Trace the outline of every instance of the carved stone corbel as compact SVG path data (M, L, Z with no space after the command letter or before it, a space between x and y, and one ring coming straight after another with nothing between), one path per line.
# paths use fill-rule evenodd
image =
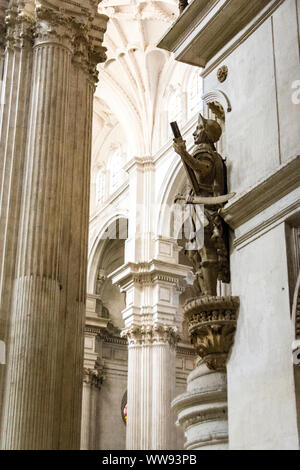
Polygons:
M83 382L89 385L94 386L99 389L100 389L103 381L103 374L101 370L97 368L93 369L84 368L83 378Z
M193 299L187 302L184 308L184 313L188 320L189 330L191 341L197 353L203 360L209 369L225 373L227 360L234 341L237 323L237 313L239 305L239 297L212 297L206 296Z

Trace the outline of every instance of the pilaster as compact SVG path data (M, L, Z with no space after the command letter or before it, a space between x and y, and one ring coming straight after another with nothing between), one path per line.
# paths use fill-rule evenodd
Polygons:
M183 428L186 438L186 450L224 450L228 449L228 416L227 393L227 379L226 366L234 340L237 322L237 313L239 306L239 299L235 297L216 297L204 296L189 300L184 307L184 314L188 321L191 340L199 357L197 367L188 377L187 392L176 398L172 403L173 409L178 416L178 424Z
M154 163L151 157L145 156L134 158L127 164L126 169L129 175L129 215L128 238L126 242L125 257L125 262L135 262L148 261L152 259L154 255L154 250L153 241L154 237L153 218L153 211L155 208L153 204L154 198Z

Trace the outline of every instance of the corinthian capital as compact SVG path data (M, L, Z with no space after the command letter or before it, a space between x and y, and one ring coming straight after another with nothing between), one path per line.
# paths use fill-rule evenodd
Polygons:
M1 31L0 38L3 46L6 44L9 49L31 47L33 39L33 32L32 32L34 21L30 10L25 2L21 2L18 4L12 4L5 12L5 26L1 19L0 27ZM0 10L0 15L4 12Z
M177 327L164 324L160 323L155 323L154 325L148 324L150 325L133 326L126 329L121 333L121 337L126 337L129 345L152 345L160 343L169 344L174 346L178 342L179 338L178 331Z
M75 36L74 25L74 19L71 14L66 14L64 9L53 6L52 3L41 0L36 3L36 21L34 34L35 40L35 45L41 45L47 43L57 43L63 45L71 50L72 50L72 42Z

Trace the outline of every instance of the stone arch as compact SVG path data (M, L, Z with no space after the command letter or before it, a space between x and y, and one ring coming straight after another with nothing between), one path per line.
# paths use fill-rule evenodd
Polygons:
M202 99L209 109L214 113L217 118L225 120L226 113L232 112L232 107L229 98L223 91L215 89L208 92L203 95Z
M158 217L156 223L157 230L157 234L167 237L171 237L171 213L174 202L176 196L179 192L186 182L186 175L183 167L180 160L176 158L176 162L173 162L162 185L161 198L158 202L159 211L158 212Z
M95 284L97 275L97 271L100 259L104 252L107 238L105 238L105 233L111 229L115 224L120 231L120 223L118 228L118 221L120 221L124 224L122 230L125 230L125 221L126 223L126 227L128 223L127 214L118 212L118 213L111 215L104 222L101 226L97 231L97 234L91 242L90 240L90 246L88 262L88 266L87 289L88 293L94 293L95 289Z
M295 339L300 341L300 272L299 272L296 284L296 288L295 289L293 302L292 317L294 327L294 331Z
M295 394L297 417L298 437L300 446L300 360L299 362L300 356L300 272L299 272L296 284L294 295L292 311L292 319L294 331L293 353L294 373Z

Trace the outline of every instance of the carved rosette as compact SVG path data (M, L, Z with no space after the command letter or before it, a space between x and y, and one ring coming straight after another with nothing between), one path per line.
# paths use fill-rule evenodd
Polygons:
M129 346L134 346L141 345L146 346L158 344L168 344L172 346L175 346L179 340L178 330L177 327L164 324L157 323L153 325L133 326L122 331L121 336L127 338Z
M228 356L233 344L237 323L237 314L239 306L239 297L214 297L206 296L193 299L187 302L184 308L184 313L188 319L189 329L189 333L191 337L191 341L197 353L203 360L209 369L225 373Z
M220 83L222 83L227 79L228 73L228 67L225 65L224 65L218 69L217 73L217 77Z

